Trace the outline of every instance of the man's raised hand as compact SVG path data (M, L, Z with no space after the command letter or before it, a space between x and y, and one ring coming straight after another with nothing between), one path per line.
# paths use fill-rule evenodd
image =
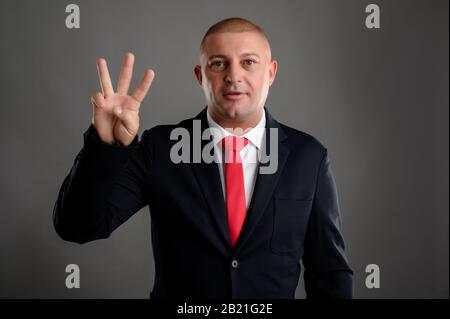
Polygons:
M133 140L138 133L139 125L139 111L141 103L145 97L151 85L155 75L153 70L148 69L138 85L131 95L127 95L132 76L134 60L134 55L131 53L127 53L124 58L119 78L116 92L114 91L105 59L101 58L97 61L97 66L102 92L96 92L92 95L91 99L93 107L93 115L92 122L101 140L106 143L111 144L119 144L127 147Z

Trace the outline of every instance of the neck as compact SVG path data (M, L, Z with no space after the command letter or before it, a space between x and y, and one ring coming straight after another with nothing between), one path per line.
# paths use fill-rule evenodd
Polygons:
M242 132L242 134L251 129L255 127L260 121L263 115L264 110L261 108L256 112L243 119L239 118L226 118L215 112L209 107L208 107L207 111L213 120L219 125L223 128L230 132L235 134L238 132ZM236 135L241 135L240 133Z

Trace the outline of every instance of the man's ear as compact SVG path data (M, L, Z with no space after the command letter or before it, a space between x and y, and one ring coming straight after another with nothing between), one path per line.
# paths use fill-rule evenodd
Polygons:
M278 66L278 64L276 60L272 60L271 63L269 70L269 85L271 86L275 78Z
M201 87L202 85L202 72L201 67L200 65L196 65L194 69L194 73L196 77L197 81Z

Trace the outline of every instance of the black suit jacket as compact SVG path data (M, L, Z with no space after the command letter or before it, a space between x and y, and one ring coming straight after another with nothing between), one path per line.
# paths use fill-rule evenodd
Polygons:
M178 141L170 139L170 132L177 127L183 127L193 134L193 120L201 120L202 131L207 127L206 108L193 119L187 119L176 125L160 125L146 131L128 147L102 144L92 124L84 135L84 146L78 155L70 172L62 184L53 214L55 228L61 239L81 243L108 237L119 226L144 206L149 205L152 222L152 242L155 264L155 281L151 298L294 298L301 270L300 262L301 258L305 267L305 286L308 298L351 298L353 273L345 256L337 194L327 150L312 136L279 123L266 111L266 138L270 138L270 128L278 128L278 168L275 174L258 174L254 192L236 248L231 247L227 226L226 210L217 163L173 163L170 159L170 148ZM202 141L202 146L210 141Z

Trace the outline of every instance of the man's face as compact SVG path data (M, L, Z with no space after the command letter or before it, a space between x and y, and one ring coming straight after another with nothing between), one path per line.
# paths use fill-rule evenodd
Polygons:
M265 38L256 32L228 32L212 34L207 37L200 59L201 64L195 67L196 77L204 92L208 106L213 115L223 120L238 123L252 122L255 118L259 119L267 97L269 89L275 77L277 66L277 61L271 61L270 47Z

